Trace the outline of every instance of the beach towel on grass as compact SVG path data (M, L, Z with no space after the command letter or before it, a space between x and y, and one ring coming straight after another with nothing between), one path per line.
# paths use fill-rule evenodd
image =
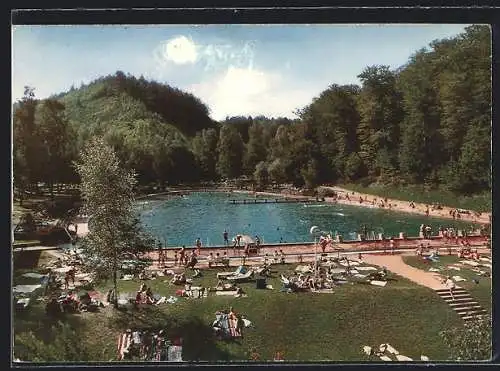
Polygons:
M381 358L380 359L384 361L391 361L393 360L389 357L384 355L379 357Z
M434 268L430 268L429 271L434 272L439 272L440 270L441 269Z
M355 268L359 271L376 271L377 269L376 267L368 266L359 266Z
M232 296L236 295L237 291L235 290L233 291L216 291L216 295L219 296Z
M354 274L353 277L360 278L365 278L368 276L366 275L365 275L357 273L358 274Z
M371 282L370 280L370 284L383 287L386 286L387 282L385 281L372 280Z
M450 266L446 267L449 269L451 269L459 271L462 269L460 267Z
M489 258L482 257L478 258L482 261L483 261L491 263L491 259Z
M16 293L31 293L38 289L39 288L43 287L42 286L38 284L39 285L17 285L13 287L13 292Z
M454 276L452 277L455 282L466 281L463 277L459 276Z
M30 302L30 298L21 298L16 301L16 306L17 308L21 308L23 309L27 308Z
M409 357L403 355L397 354L399 355L396 355L397 360L400 361L413 361L413 359Z
M223 313L219 314L216 314L216 320L213 325L214 328L216 326L220 328L224 336L229 337L231 336L229 322L228 315Z
M475 266L481 265L478 262L469 260L461 260L460 263L466 264L472 266L477 267Z
M29 273L25 273L21 276L28 278L39 279L41 279L47 276L38 273L32 272L27 272Z
M305 265L298 265L295 270L296 271L303 273L307 273L312 272L311 268L309 266Z
M372 347L366 345L362 347L363 351L366 355L371 355L372 351Z
M346 271L345 268L334 268L330 270L331 274L340 274L345 272Z
M66 267L62 267L53 269L54 272L59 273L66 273L71 270L71 267L64 266Z
M312 292L317 293L332 293L334 292L333 289L329 288L324 288L326 289L320 289L312 291Z
M397 355L400 353L393 347L389 344L386 344L386 350L390 353Z

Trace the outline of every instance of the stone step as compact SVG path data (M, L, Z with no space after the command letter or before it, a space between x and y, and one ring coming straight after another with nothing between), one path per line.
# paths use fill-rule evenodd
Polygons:
M482 317L484 315L482 314L476 314L478 315L462 316L461 318L466 321L471 320Z
M444 301L448 303L452 303L459 302L463 303L465 301L475 301L475 299L474 299L469 296L470 297L456 298L458 297L453 298L450 296L446 298L443 298Z
M470 296L470 294L466 292L461 293L453 292L453 296L461 297L466 296ZM442 293L438 295L441 297L451 296L450 292L446 292L448 293Z
M471 302L466 302L452 303L448 303L449 306L453 308L457 307L461 307L469 305L470 306L481 306L475 301L469 301Z
M435 292L439 294L442 293L448 293L449 291L449 289L436 289ZM461 288L456 288L455 287L454 292L466 293L467 291L465 289Z
M457 308L453 308L456 312L461 313L468 313L466 312L474 313L485 312L485 309L481 308L480 306L478 307L476 306L475 308L469 307Z

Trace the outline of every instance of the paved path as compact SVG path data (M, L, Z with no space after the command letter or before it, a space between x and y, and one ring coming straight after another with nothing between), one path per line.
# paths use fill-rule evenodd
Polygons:
M366 254L362 257L364 261L370 264L381 266L385 266L390 271L406 278L420 285L425 286L434 290L446 288L446 286L441 283L440 275L436 273L424 271L413 267L405 263L401 255L380 255Z

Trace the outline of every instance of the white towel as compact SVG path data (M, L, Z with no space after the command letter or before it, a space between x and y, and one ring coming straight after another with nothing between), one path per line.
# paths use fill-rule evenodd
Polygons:
M16 293L29 293L33 292L39 288L43 287L40 285L18 285L13 287L13 292Z
M393 354L394 354L398 355L399 353L396 349L389 344L387 344L387 351Z
M454 276L452 277L454 281L458 282L462 281L466 281L465 279L460 276Z
M461 269L461 268L453 266L449 266L446 268L455 270L460 271Z
M362 349L363 349L363 351L366 355L370 355L372 350L373 349L369 346L364 345Z
M46 276L38 273L31 272L27 272L29 273L25 273L21 276L29 278L40 279Z
M376 272L377 268L376 267L368 266L358 266L356 269L359 271L371 271L375 270Z
M423 355L420 356L422 357L420 357L422 361L429 361L430 360L427 356Z
M386 286L387 282L385 281L372 280L371 282L370 280L370 284L383 287Z
M478 266L479 264L478 262L467 260L463 260L459 262L473 266Z
M430 267L429 271L434 272L439 272L440 270L441 269L431 268Z
M359 278L364 278L368 275L365 275L357 273L358 274L354 274L353 276Z
M391 361L393 360L389 357L384 355L379 357L381 358L380 359L384 361Z
M396 355L397 360L400 361L413 361L413 359L409 357L403 355L397 354L399 355Z

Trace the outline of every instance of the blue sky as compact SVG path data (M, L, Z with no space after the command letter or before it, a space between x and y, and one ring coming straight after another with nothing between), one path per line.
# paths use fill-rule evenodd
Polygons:
M467 25L399 25L212 25L124 26L17 26L13 27L12 96L14 101L22 96L24 85L34 86L36 97L43 98L68 90L72 85L79 87L81 83L88 83L101 76L114 73L118 70L168 84L190 92L199 97L209 108L213 119L220 119L234 115L257 115L294 117L293 112L305 106L331 84L360 83L356 76L368 65L384 64L396 68L406 63L413 53L436 39L452 37L462 32Z

